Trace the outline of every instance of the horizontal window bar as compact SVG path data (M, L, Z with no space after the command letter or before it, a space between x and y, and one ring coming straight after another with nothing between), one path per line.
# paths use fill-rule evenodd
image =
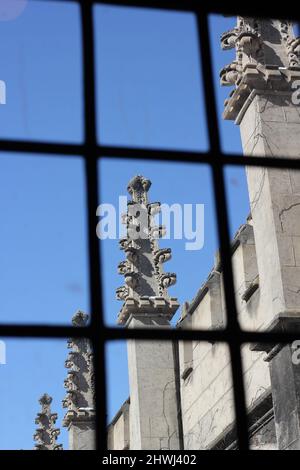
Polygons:
M0 325L0 338L9 337L56 338L85 337L95 341L101 337L102 341L133 339L158 340L196 340L200 341L233 342L237 344L262 342L263 343L289 343L300 338L298 332L276 332L246 331L238 330L233 332L229 329L219 330L207 330L159 329L152 328L140 329L112 328L104 327L100 330L90 326L83 328L79 327L32 325Z
M69 3L67 2L82 4L100 4L124 7L150 8L168 10L195 12L200 11L202 14L217 13L235 16L235 15L248 16L257 16L270 18L270 9L267 5L265 6L257 0L254 0L250 3L239 4L237 7L235 2L226 1L226 4L217 0L211 0L208 4L200 3L196 0L122 0L108 0L104 1L98 0L61 0L62 2ZM285 4L280 3L272 4L272 17L298 20L300 16L295 13L288 12ZM50 2L55 0L45 0Z
M246 156L235 154L226 154L220 153L218 156L211 152L204 152L158 149L106 146L97 145L92 150L88 145L64 144L56 144L40 142L4 141L0 141L0 152L15 152L27 154L30 153L40 156L47 155L56 155L60 157L67 156L86 158L101 158L101 156L116 158L139 159L176 162L192 163L193 164L198 163L217 164L221 166L231 165L236 166L249 166L264 167L283 168L300 169L300 159L294 159L282 157L270 157Z

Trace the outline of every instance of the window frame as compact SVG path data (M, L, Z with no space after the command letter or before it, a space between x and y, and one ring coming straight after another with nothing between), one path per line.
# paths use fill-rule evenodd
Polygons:
M237 441L239 450L249 450L249 434L242 366L241 347L244 343L289 343L297 339L297 333L245 331L239 327L234 291L226 191L225 190L224 169L227 165L240 166L261 166L271 168L300 169L300 159L269 157L264 158L223 153L220 142L214 87L211 49L209 33L208 15L214 13L218 14L267 17L271 14L267 5L257 1L240 3L237 9L230 0L225 3L212 0L208 4L191 0L126 0L60 0L64 3L79 4L80 11L83 51L82 66L83 72L84 112L84 142L80 144L57 143L0 139L0 151L63 156L78 155L84 158L86 184L89 263L91 323L86 327L48 326L33 324L0 324L0 337L37 338L56 338L85 337L91 340L94 352L96 403L96 440L98 453L107 450L107 424L106 419L107 401L106 378L106 357L105 346L108 341L133 339L156 340L179 340L219 342L228 344L230 352L232 373ZM156 161L203 163L209 164L213 174L214 200L216 209L221 261L224 275L224 287L227 318L226 326L223 330L145 329L128 329L106 326L104 320L104 310L102 288L101 254L100 245L96 233L99 186L98 163L104 156L113 158L142 159ZM97 142L96 123L101 117L101 113L96 118L94 28L93 7L98 4L113 5L123 7L151 8L195 13L197 22L200 62L202 69L201 74L204 86L205 110L210 144L208 151L199 151L169 150L129 147L107 146ZM272 17L292 18L283 4L272 4Z

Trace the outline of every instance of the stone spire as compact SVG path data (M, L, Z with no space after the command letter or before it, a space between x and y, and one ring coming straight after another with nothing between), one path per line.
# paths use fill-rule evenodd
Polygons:
M67 409L63 422L63 426L68 427L69 433L70 449L74 450L87 449L94 449L94 443L95 408L94 399L95 398L94 387L93 357L90 342L87 338L73 338L68 341L68 347L70 351L67 359L65 365L68 370L68 374L64 383L68 393L63 401L63 407ZM74 326L81 327L86 325L88 321L88 315L79 311L72 317L72 322Z
M294 80L300 80L300 38L295 36L291 22L283 20L272 20L243 17L238 17L236 27L221 36L221 45L223 50L236 49L236 57L233 62L223 68L220 73L221 85L228 86L236 86L225 103L224 119L237 119L237 124L243 116L240 112L247 100L254 89L258 92L268 90L276 92L290 90Z
M37 414L35 421L36 424L39 425L34 435L34 439L36 442L35 446L35 450L62 450L62 445L56 443L57 438L60 434L60 430L54 427L57 419L57 413L51 413L51 408L52 398L47 394L43 394L39 400L41 407L41 412Z
M121 262L118 267L119 273L125 276L125 285L117 289L116 294L118 299L124 302L118 317L118 324L125 324L132 313L136 314L153 313L165 315L168 320L172 318L178 307L177 299L169 296L167 288L176 283L176 274L163 272L163 263L171 259L171 250L167 248L160 249L158 245L158 238L164 236L166 229L162 226L156 226L154 222L154 216L160 212L160 202L148 203L148 192L151 185L151 181L139 175L131 179L128 185L128 191L131 196L131 201L129 201L127 213L123 215L123 221L127 226L127 237L120 241L120 247L125 252L126 260Z
M160 202L149 203L147 194L152 183L142 176L136 176L128 183L128 191L131 196L124 219L127 229L127 237L119 242L126 255L126 260L119 264L119 273L125 276L125 285L117 290L117 298L124 302L118 317L118 323L124 325L128 328L171 328L170 321L179 306L176 298L170 297L167 289L176 282L176 275L172 273L164 273L162 264L171 258L171 249L160 249L158 245L158 238L164 235L165 230L163 226L156 226L154 222L154 216L160 212ZM127 341L130 399L130 408L129 412L130 428L130 450L180 449L178 414L179 405L176 389L175 364L175 351L173 342L164 340L148 341L140 339Z

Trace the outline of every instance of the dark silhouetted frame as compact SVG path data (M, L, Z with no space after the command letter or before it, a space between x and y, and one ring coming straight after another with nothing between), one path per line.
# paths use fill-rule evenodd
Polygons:
M60 0L64 3L74 3L80 6L83 48L84 123L85 135L83 144L54 143L12 140L0 140L0 151L65 156L81 155L84 159L87 193L90 294L91 323L86 327L28 325L0 324L0 337L46 338L90 337L94 351L96 399L96 429L97 449L102 452L107 449L106 436L107 425L106 418L107 403L105 346L107 341L131 339L160 340L182 340L215 341L227 343L230 351L235 409L235 417L238 446L240 450L249 450L249 441L241 356L241 345L245 343L289 343L299 338L291 332L264 332L244 331L239 327L234 291L228 218L224 179L224 166L229 165L300 169L300 160L284 158L258 157L224 154L221 149L215 97L208 19L208 15L214 13L218 14L263 17L270 17L270 5L256 0L240 3L238 8L229 0L225 2L211 0L207 2L184 0L180 1L120 0L108 0L104 2L93 0ZM217 217L221 259L224 275L225 298L227 315L227 325L224 330L138 329L128 329L106 326L104 322L100 244L96 234L96 226L98 222L96 211L99 201L98 162L103 156L175 162L196 163L204 163L210 165L213 176L214 199ZM123 147L102 145L97 142L96 125L95 72L93 8L96 4L159 9L195 13L197 20L199 47L210 145L208 152L167 150ZM287 11L284 2L272 3L272 17L299 20Z

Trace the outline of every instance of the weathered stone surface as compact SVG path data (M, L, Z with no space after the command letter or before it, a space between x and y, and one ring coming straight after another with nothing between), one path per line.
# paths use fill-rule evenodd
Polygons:
M178 405L176 393L174 351L172 341L154 341L128 340L128 349L129 380L130 388L130 449L136 450L143 449L151 450L164 449L179 449L178 412ZM149 328L169 327L169 323L164 317L149 313L144 316L131 315L127 327L132 328L142 327Z
M130 424L129 415L130 403L130 399L127 399L113 419L109 426L108 431L108 450L122 450L130 448Z
M69 425L68 429L69 433L69 450L93 450L96 448L95 437L95 421L89 417L85 422L83 417L81 421L77 420L73 420Z
M237 28L223 38L224 48L230 45L236 48L239 75L234 82L235 89L225 104L224 119L233 119L240 127L244 153L249 156L300 158L300 107L293 102L293 82L300 78L300 39L295 37L291 22L276 20L259 20L239 17ZM259 289L255 295L254 313L257 319L253 325L261 329L272 329L274 322L282 325L286 318L295 321L300 317L300 280L298 239L300 232L300 213L299 172L287 169L283 170L249 167L247 171L247 176L259 279ZM273 396L276 434L279 448L299 448L299 414L297 400L297 391L299 387L298 373L292 364L289 345L282 349L275 346L269 354L271 387ZM257 376L257 368L252 366L255 376L251 373L246 384L247 393L254 394L253 384L260 382L263 386L263 376ZM253 363L248 352L244 357L244 363ZM246 40L246 50L239 40L241 33ZM245 318L249 310L248 305L240 316L241 320ZM256 351L265 349L265 345L255 347ZM259 357L257 364L262 363Z
M267 422L262 424L256 432L251 436L250 441L250 446L251 450L278 450L277 444L274 417L273 417Z
M241 65L239 81L235 82L236 89L225 110L225 119L235 119L240 126L243 147L245 155L266 156L285 156L298 159L300 144L300 108L292 102L292 84L299 74L299 40L295 38L291 24L287 22L274 20L255 20L247 18L239 18L238 25L231 42L237 52L237 59ZM247 169L247 174L261 290L261 302L268 306L266 323L271 322L275 315L281 311L299 309L299 296L295 295L294 276L298 274L294 268L296 263L293 247L293 236L299 236L300 220L299 172L294 171L251 167ZM257 39L259 46L254 55L249 55L241 45L238 38L241 34L250 41L252 49ZM228 32L225 36L225 49L229 37Z
M36 431L34 435L34 439L36 442L35 446L35 450L62 450L62 446L56 442L60 432L59 428L56 428L55 425L57 418L57 414L51 412L51 408L52 398L47 394L43 394L39 400L41 407L41 412L38 413L35 422L39 426Z
M243 118L245 111L251 103L259 89L266 95L269 90L273 96L273 100L277 100L276 93L291 90L291 83L300 76L300 62L299 45L300 39L295 37L291 22L280 20L265 20L254 18L238 17L237 25L234 29L223 34L221 40L223 50L234 48L236 52L236 59L230 64L225 66L220 73L221 85L234 86L234 90L226 101L224 115L225 119L236 119L239 124ZM284 113L284 105L274 113L272 99L266 107L266 118L275 123L279 115ZM286 115L291 123L297 117L297 110L288 106Z
M68 341L68 347L70 351L67 359L65 365L68 370L68 375L65 381L65 387L68 393L63 401L63 407L67 408L63 423L63 426L67 427L69 432L69 446L70 450L89 450L95 448L95 396L94 383L93 356L90 341L85 338L73 338ZM88 315L78 310L72 319L73 326L85 326L88 321Z
M120 241L120 246L125 252L127 259L119 264L119 273L125 276L125 285L117 289L117 298L124 302L118 317L118 323L124 325L132 313L136 315L139 313L143 315L152 310L159 314L165 315L167 319L171 319L178 308L177 299L169 296L167 288L176 283L176 274L163 271L163 264L171 258L171 249L159 249L158 240L164 233L164 227L155 226L154 215L160 212L160 203L148 203L148 191L151 185L151 181L140 175L133 177L128 186L128 191L133 199L128 202L128 210L124 217L124 222L127 227L127 237Z
M278 444L278 448L282 450L300 450L300 370L299 365L293 365L291 345L285 345L275 356L270 362L270 370L272 385L272 391L274 407L276 432Z

